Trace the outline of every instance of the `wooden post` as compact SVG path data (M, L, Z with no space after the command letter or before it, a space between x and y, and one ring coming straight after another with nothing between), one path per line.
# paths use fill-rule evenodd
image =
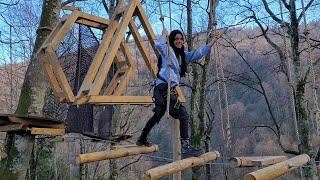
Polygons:
M174 129L173 146L174 148L173 153L173 157L174 161L178 161L181 160L181 149L180 132L180 123L178 119L174 119L174 123L173 127ZM180 171L173 175L173 180L181 180L181 171Z
M149 153L158 151L159 149L157 145L152 145L154 146L147 147L143 146L129 147L125 148L121 148L113 150L97 152L90 153L84 154L80 154L78 158L77 159L78 163L82 164L83 163L87 163L97 161L105 160L109 159L113 159L123 157L135 155L143 153Z
M244 167L261 166L266 166L271 165L287 160L287 157L285 156L253 156L249 157L234 157L230 160L234 163L235 167Z
M152 180L165 176L178 172L179 172L185 169L201 165L205 163L216 159L219 157L220 157L220 153L217 151L212 151L214 152L209 152L202 155L198 157L193 157L185 159L168 164L151 169L145 172L144 179L145 180Z
M244 179L247 180L262 180L273 179L282 175L305 164L309 162L310 161L310 157L306 154L303 154L287 160L259 170L245 175Z

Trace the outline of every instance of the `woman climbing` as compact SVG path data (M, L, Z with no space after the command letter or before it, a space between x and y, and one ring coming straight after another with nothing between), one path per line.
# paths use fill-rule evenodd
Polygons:
M148 135L154 125L160 121L166 110L166 100L168 84L168 80L171 79L170 86L170 99L169 112L172 117L180 120L181 144L182 157L198 156L202 154L202 151L194 148L190 145L190 141L188 131L189 127L188 126L189 116L186 109L178 100L178 96L175 88L179 85L180 78L185 76L187 64L196 62L211 52L211 48L220 37L220 32L216 32L215 36L210 43L194 51L189 52L185 51L184 42L184 38L182 32L178 30L173 30L169 36L169 52L168 49L167 40L168 32L164 27L162 34L156 42L156 46L161 55L158 62L158 72L153 96L155 99L155 104L154 113L145 126L136 144L140 146L151 146L152 144L148 139Z

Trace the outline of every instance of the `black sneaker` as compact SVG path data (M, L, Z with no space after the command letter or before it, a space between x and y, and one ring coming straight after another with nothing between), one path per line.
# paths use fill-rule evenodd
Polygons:
M181 151L182 157L183 159L191 157L197 157L203 154L203 151L201 149L197 149L191 146L189 140L190 139L185 139L181 140L181 147L182 145Z
M141 139L139 138L136 143L136 145L141 146L145 146L149 147L153 145L147 138L145 139Z

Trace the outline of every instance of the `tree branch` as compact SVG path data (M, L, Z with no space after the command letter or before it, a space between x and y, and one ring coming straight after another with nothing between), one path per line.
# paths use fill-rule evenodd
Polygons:
M267 4L266 0L262 0L263 3L266 11L267 11L271 18L280 24L284 24L284 22L280 19L273 13L269 7L268 2Z
M304 15L304 11L305 13L311 6L314 1L315 0L310 0L308 4L305 6L305 10L301 12L298 18L298 22L300 22L300 21Z

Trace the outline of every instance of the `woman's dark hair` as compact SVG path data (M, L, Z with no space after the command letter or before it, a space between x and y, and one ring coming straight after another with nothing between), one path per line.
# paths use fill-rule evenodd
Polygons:
M173 49L175 53L175 54L178 59L181 58L180 71L180 76L183 77L185 76L186 70L187 68L185 58L184 46L181 47L183 48L178 48L174 46L174 43L175 37L177 34L181 34L183 40L184 38L184 37L181 31L179 30L175 30L171 31L171 32L169 36L169 41L170 45Z

